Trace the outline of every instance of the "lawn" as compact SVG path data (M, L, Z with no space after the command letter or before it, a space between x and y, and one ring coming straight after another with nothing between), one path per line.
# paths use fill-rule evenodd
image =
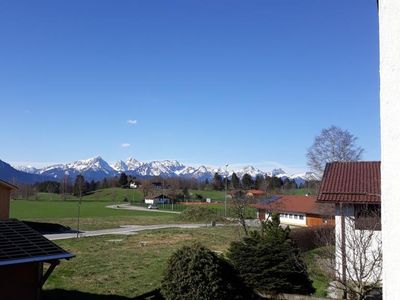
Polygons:
M215 251L223 254L227 252L231 241L237 240L244 236L239 226L226 226L222 227L212 227L196 229L168 229L143 232L136 235L126 236L121 235L93 237L56 241L59 245L77 256L69 261L62 261L43 288L54 297L45 299L60 299L60 291L63 295L63 290L67 290L74 295L74 299L85 299L91 294L104 295L100 297L95 296L89 299L107 299L106 295L115 295L109 299L123 299L117 297L136 297L159 287L170 255L177 249L183 246L198 242ZM327 278L319 268L315 260L318 250L313 250L305 254L310 275L314 282L314 286L317 291L315 296L324 296L328 282ZM53 289L61 289L57 291Z
M197 242L201 243L215 251L226 252L230 242L239 237L239 227L233 226L213 227L197 229L171 229L143 232L137 235L125 236L105 236L57 241L57 244L77 256L69 261L63 261L55 270L44 287L46 289L60 289L75 290L80 292L107 295L116 295L130 297L137 296L159 287L168 258L179 247ZM144 247L141 242L146 242Z
M327 270L324 270L321 265L320 260L325 254L322 248L317 248L304 253L304 260L307 265L308 269L308 273L310 274L310 277L313 281L313 285L316 290L315 295L319 297L322 297L326 296L330 280L328 273L327 275Z
M108 228L113 228L121 225L134 224L139 225L162 224L180 222L175 214L171 214L159 212L147 211L117 210L105 207L113 202L97 201L83 201L81 205L80 214L80 228L84 230L88 230ZM11 218L17 218L23 220L33 220L37 221L58 223L72 228L76 228L77 221L78 205L78 201L43 201L21 200L12 200L10 214Z
M83 196L82 199L84 201L94 201L117 202L122 202L126 198L128 201L143 202L143 194L141 190L130 189L116 188L109 188L105 189L100 189L88 194ZM31 196L28 200L44 201L63 201L63 195L61 194L50 193L40 192L35 195ZM66 194L66 201L77 200L78 198L70 194Z

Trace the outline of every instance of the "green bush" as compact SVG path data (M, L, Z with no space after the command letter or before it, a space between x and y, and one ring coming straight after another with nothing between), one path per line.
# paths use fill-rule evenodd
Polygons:
M191 221L198 222L202 221L206 222L217 221L221 221L224 219L217 215L216 211L210 208L198 206L195 206L188 208L179 215L180 219L184 221Z
M197 244L192 246L185 246L178 250L170 257L163 281L161 287L161 292L165 299L184 300L221 299L253 299L253 294L250 289L246 287L232 266L227 261L210 250Z
M287 293L306 294L310 294L315 291L309 278L305 265L300 256L299 250L293 241L289 237L290 231L289 227L285 229L280 226L279 215L274 215L270 221L263 222L261 232L257 231L252 232L241 241L231 243L228 254L228 257L246 283L257 291L272 294Z

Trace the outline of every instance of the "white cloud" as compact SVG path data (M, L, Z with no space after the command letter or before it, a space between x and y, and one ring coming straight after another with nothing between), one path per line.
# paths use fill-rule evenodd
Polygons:
M134 120L130 119L126 122L130 125L136 125L137 124L137 120Z
M122 143L121 146L122 148L126 148L131 146L131 144L127 143Z

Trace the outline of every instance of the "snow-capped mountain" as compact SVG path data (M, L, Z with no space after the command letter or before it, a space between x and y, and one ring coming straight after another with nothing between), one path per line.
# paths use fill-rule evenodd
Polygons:
M27 173L34 174L38 174L40 170L41 169L36 168L32 166L24 166L18 165L20 166L14 166L15 169L19 171L21 171Z
M178 175L176 173L185 168L186 167L177 161L173 160L172 161L168 160L163 160L165 161L154 161L147 163L145 163L140 166L133 171L134 175L139 176L164 176L169 177Z
M107 177L117 176L123 172L129 175L140 177L153 177L155 176L193 178L199 180L212 180L216 172L223 176L231 177L233 172L240 178L245 174L249 174L254 178L259 175L277 176L283 180L287 178L295 180L298 185L303 184L308 180L321 180L315 173L308 172L293 174L288 174L280 168L272 170L271 172L265 172L252 166L247 166L234 170L230 169L227 174L225 167L216 168L214 167L208 167L203 165L198 167L186 166L175 160L152 161L148 162L141 162L131 156L125 161L120 160L110 165L99 156L88 159L80 160L66 164L59 164L50 166L40 169L27 166L20 166L18 169L27 173L41 175L47 178L59 179L67 175L74 179L78 174L82 174L87 180L100 180Z
M266 173L252 166L245 166L240 170L236 172L235 172L238 177L241 178L244 174L248 174L252 176L254 178L258 175L265 175ZM231 173L230 176L232 175Z
M114 170L118 172L127 172L129 169L127 165L124 161L120 160L118 161L117 161L113 164L111 165Z
M188 166L176 172L177 175L180 176L187 178L194 178L198 180L202 180L211 179L214 175L213 169L205 166L201 166L196 168L194 167Z
M67 175L73 178L80 174L86 178L90 180L100 180L106 177L114 176L118 174L108 163L99 156L83 160L79 160L72 163L64 164L59 164L46 167L40 170L38 174L49 176L53 178L58 179L62 178Z

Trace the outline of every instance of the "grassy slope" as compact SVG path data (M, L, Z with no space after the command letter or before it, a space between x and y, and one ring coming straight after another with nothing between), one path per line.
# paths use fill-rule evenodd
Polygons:
M323 270L318 262L318 259L321 255L321 250L317 248L309 251L304 254L304 259L306 263L308 268L308 272L310 275L310 277L313 281L313 285L316 290L315 295L319 297L323 297L326 296L327 289L330 281L329 277L324 270Z
M134 224L150 224L173 223L177 222L177 215L157 212L118 210L106 208L106 205L113 204L108 202L88 201L84 201L81 205L81 210L80 219L81 229L85 230L118 227L119 225ZM11 201L11 210L10 214L12 218L28 220L33 220L59 223L68 226L72 228L76 228L78 207L78 201L40 201L18 200Z
M178 247L196 242L200 242L213 250L225 252L230 242L238 237L238 227L226 227L210 228L186 230L182 229L172 229L146 232L130 236L108 236L66 240L56 242L62 247L76 254L75 258L68 261L64 261L56 269L46 284L44 289L51 289L56 288L74 290L100 294L110 294L133 297L139 295L159 287L168 258ZM146 246L140 246L142 241L146 242Z
M69 261L63 261L56 269L46 284L44 289L66 289L89 293L106 295L110 294L129 297L137 296L159 287L169 257L179 247L197 242L201 243L219 253L226 253L231 241L240 239L243 235L239 227L227 226L229 227L212 227L197 229L169 229L145 232L130 236L107 236L65 240L56 242L63 248L74 253L77 256ZM314 286L317 290L316 295L321 296L325 295L328 279L318 268L314 259L318 250L314 250L305 254L311 278L314 280ZM147 243L142 247L141 242Z

